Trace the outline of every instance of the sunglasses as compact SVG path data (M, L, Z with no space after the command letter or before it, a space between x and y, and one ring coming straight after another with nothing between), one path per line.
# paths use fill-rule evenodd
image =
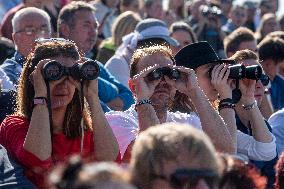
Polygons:
M176 80L180 78L181 76L181 74L179 70L170 68L171 67L161 67L163 68L158 68L149 73L146 77L148 80L148 81L152 81L161 79L162 77L166 76L173 80Z
M154 177L164 180L168 181L173 189L192 189L196 187L198 183L201 179L205 181L210 188L214 188L218 185L219 178L218 174L214 171L205 169L178 169L173 173L171 174L169 180L166 176L160 175L154 175Z

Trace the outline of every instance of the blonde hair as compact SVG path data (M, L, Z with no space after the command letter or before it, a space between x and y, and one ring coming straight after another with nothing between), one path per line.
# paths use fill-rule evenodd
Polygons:
M132 170L131 179L134 184L140 188L147 188L151 189L153 180L153 175L160 175L165 161L172 161L179 162L183 154L184 156L185 154L188 161L188 165L200 165L200 169L209 169L217 172L215 173L220 174L220 163L215 148L207 135L191 126L177 123L166 123L160 125L151 127L139 135L132 149L132 155L130 163Z
M116 47L118 47L122 42L122 37L134 31L135 28L139 21L141 21L141 18L138 14L131 11L126 11L118 16L115 21L112 27L112 39Z
M133 76L137 74L137 64L143 57L150 56L155 54L159 54L159 53L169 58L175 63L174 57L173 57L171 49L165 46L159 45L156 45L152 46L139 49L136 50L133 55L132 58L130 65L130 77L133 78Z

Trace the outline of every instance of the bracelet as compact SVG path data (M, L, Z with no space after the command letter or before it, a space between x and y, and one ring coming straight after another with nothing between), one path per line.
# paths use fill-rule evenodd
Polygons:
M34 97L33 102L34 105L47 105L47 98L45 97Z
M140 100L139 102L137 102L135 106L137 106L145 104L152 104L151 100L149 99L144 99Z
M232 103L233 105L233 99L231 98L227 98L220 100L219 104L228 103Z
M253 109L257 107L257 101L255 100L252 104L246 105L243 104L242 106L244 110L249 110Z
M220 111L221 110L227 108L234 109L235 105L236 104L230 103L221 103L223 104L219 104L218 109L219 113Z

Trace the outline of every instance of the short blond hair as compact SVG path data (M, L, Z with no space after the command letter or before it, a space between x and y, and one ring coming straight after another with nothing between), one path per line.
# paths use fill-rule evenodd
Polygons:
M254 52L248 49L244 49L246 50L242 50L238 51L228 59L234 60L238 63L243 62L241 61L252 59L257 61L259 60L258 55Z
M140 188L152 188L153 175L160 175L163 168L163 161L179 161L181 156L186 154L188 161L188 165L192 164L194 165L199 164L201 169L208 169L214 171L218 174L220 174L220 162L214 147L208 136L203 132L188 125L176 123L167 123L151 127L139 135L132 149L132 155L130 163L131 171L132 169L131 179L134 184Z
M156 46L152 46L139 49L136 50L133 55L132 58L130 65L130 78L133 78L137 73L137 64L143 57L150 56L156 54L161 54L169 58L175 63L175 62L171 49L165 46L159 45L154 45Z

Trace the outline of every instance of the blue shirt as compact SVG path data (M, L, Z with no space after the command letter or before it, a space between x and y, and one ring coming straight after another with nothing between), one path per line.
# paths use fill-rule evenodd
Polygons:
M1 145L0 146L0 188L11 189L35 189L35 186L25 177L23 168L14 161L9 157L5 148Z
M25 62L25 57L22 55L17 51L16 51L13 57L9 59L6 59L0 67L6 74L12 83L16 86L20 77L23 68L24 60Z
M100 72L98 82L98 89L99 97L102 102L107 103L114 99L118 97L124 102L124 108L122 109L127 110L133 103L134 105L134 99L131 91L126 87L114 78L114 77L103 65L103 64L97 61L98 64L100 68Z
M276 75L273 81L271 81L271 99L273 107L275 111L282 109L284 106L284 80L281 76L277 75Z

